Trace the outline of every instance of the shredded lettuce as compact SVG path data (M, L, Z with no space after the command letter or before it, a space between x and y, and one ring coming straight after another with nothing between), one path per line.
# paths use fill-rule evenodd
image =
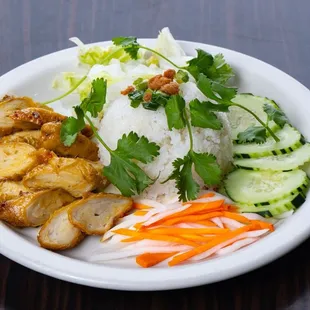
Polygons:
M80 63L85 64L90 66L94 66L96 64L108 65L112 59L117 59L123 62L130 60L130 56L126 53L122 47L116 46L110 46L106 48L105 47L97 46L86 47L80 39L76 38L69 38L73 43L77 44L79 48L79 52L78 56Z

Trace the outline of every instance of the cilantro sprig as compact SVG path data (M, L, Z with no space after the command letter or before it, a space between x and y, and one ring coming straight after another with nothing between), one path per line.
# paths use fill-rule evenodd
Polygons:
M189 136L190 144L189 152L182 158L177 158L173 163L174 169L172 173L164 183L170 180L175 180L180 200L185 201L191 200L197 198L199 187L193 176L193 168L200 177L201 177L205 184L211 185L215 185L219 183L221 179L221 170L216 161L216 157L214 155L207 153L196 153L194 150L194 143L192 129L188 114L190 112L192 124L196 116L192 110L188 111L185 105L184 99L179 95L174 95L169 99L165 108L167 119L169 129L182 129L187 127ZM198 100L194 100L192 106L200 104ZM201 124L196 124L200 127Z
M112 150L105 142L98 133L90 117L97 117L106 102L106 91L107 85L106 80L102 79L93 80L91 92L88 97L84 99L79 106L74 107L76 117L68 117L62 124L60 135L61 139L65 146L69 146L74 143L78 135L85 126L86 122L90 125L93 130L94 134L97 139L105 148L109 153L111 157L110 165L103 168L103 173L111 183L117 187L124 196L130 196L142 193L146 188L154 182L138 165L139 162L146 164L152 162L155 157L159 155L159 146L151 142L144 136L139 137L136 133L131 132L127 135L125 134L118 141L116 150Z

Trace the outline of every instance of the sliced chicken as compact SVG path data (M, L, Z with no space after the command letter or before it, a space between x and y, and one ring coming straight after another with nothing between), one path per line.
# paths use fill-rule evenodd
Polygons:
M17 132L15 133L1 138L0 141L1 143L16 142L23 142L31 145L36 148L38 148L40 147L39 142L40 144L41 131L39 130L28 130L30 131L25 131Z
M14 226L21 227L34 227L39 226L45 223L48 219L51 214L56 210L67 204L71 203L74 199L70 194L61 189L55 189L51 190L46 190L27 194L15 199L7 201L1 204L0 205L0 220L4 220Z
M24 175L38 164L38 161L36 149L32 146L28 144L20 142L13 142L7 143L0 144L0 180L20 180Z
M35 107L33 108L28 108L14 111L10 116L11 119L15 122L15 126L21 128L19 129L25 130L25 128L29 127L29 124L35 128L39 129L43 124L50 122L60 122L66 119L66 116L60 114L53 111L44 109L45 108L39 108Z
M63 250L75 247L77 245L84 239L85 235L78 228L71 224L68 218L68 205L54 212L47 222L42 226L37 237L38 241L42 247L47 249L54 250Z
M9 181L1 181L0 184L0 203L5 202L5 201L17 198L30 192L31 192L31 190L25 187L21 182Z
M19 130L14 125L14 121L8 116L11 114L15 111L27 108L34 107L38 106L32 99L27 97L23 97L17 98L9 96L5 96L0 102L0 137L11 134L12 133ZM31 130L32 126L30 126Z
M84 193L90 192L94 190L103 190L108 184L107 179L95 168L92 165L89 161L79 158L74 159L72 158L64 158L58 157L54 154L53 156L48 155L44 155L46 162L32 169L23 179L23 184L27 187L35 189L40 189L61 188L65 190L75 197L82 197ZM101 170L103 168L101 164Z
M98 152L98 146L92 141L88 138L82 134L78 134L76 141L69 147L64 146L60 138L61 123L46 123L41 127L41 131L40 146L43 148L54 151L57 155L67 157L78 157L87 159L93 161L99 161Z
M70 204L68 213L70 222L87 234L92 235L102 235L113 226L116 221L132 208L133 204L132 199L118 195L110 194L101 193L97 194L91 194L87 197Z

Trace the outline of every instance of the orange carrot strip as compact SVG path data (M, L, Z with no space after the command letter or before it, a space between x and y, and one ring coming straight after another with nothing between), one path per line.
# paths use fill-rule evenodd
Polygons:
M193 205L186 209L182 211L169 215L166 217L151 224L152 225L157 225L171 219L176 218L183 216L187 216L199 213L203 213L203 214L207 212L216 211L219 209L223 210L221 207L224 201L225 200L216 200L218 201L214 201L206 203L200 203Z
M147 209L151 209L152 207L139 203L136 203L136 201L133 205L134 208L136 209L143 210Z
M217 225L213 222L209 220L205 219L207 220L204 220L196 222L197 224L201 224L207 226L217 227Z
M148 212L149 211L139 210L137 212L136 210L133 214L133 215L138 216L143 216L147 214Z
M273 224L266 222L265 222L258 220L253 220L251 221L255 226L255 224L259 226L259 229L269 229L270 231L274 231L274 228Z
M204 236L188 234L184 234L180 235L180 237L190 240L194 241L203 242L207 242L216 237L214 236Z
M188 223L190 222L195 223L202 220L209 219L214 217L223 216L223 213L225 212L210 212L210 213L199 215L194 215L184 216L176 218L171 219L163 222L162 224L169 226L169 225L173 225L179 223Z
M251 222L252 221L247 218L239 214L231 212L228 212L224 211L223 214L223 216L228 218L233 219L239 222L246 224L250 224Z
M168 253L145 253L140 255L136 257L136 263L142 267L145 268L151 267L157 264L174 255L178 253L179 252L172 252Z
M195 247L199 245L195 242L182 238L174 236L166 235L153 234L149 233L144 233L136 232L136 235L131 236L134 238L127 238L122 240L122 242L130 242L147 239L152 240L163 241L176 243L190 246Z
M199 199L204 198L208 198L216 196L215 195L215 193L211 192L204 194L200 196L199 195Z
M215 238L209 242L193 249L184 253L180 254L176 256L171 260L168 263L169 266L173 266L177 264L181 263L191 258L192 257L202 253L221 243L233 238L244 232L248 231L252 228L254 228L250 225L248 225L237 229L233 231L231 231L226 234L219 236Z
M174 227L170 228L162 228L148 229L147 231L148 233L166 235L171 235L190 234L200 235L203 234L222 234L226 233L230 230L229 229L217 228L218 227L206 228L177 228Z
M134 226L134 228L138 230L143 226L143 222L138 222L140 223L136 223Z

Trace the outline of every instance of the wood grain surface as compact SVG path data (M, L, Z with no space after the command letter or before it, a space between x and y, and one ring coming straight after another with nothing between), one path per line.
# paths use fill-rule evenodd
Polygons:
M86 43L107 40L119 35L134 35L140 37L155 37L162 27L169 26L176 38L213 44L240 51L263 60L281 69L294 77L306 86L310 88L310 68L309 64L310 46L310 0L104 0L0 0L0 75L34 58L71 46L68 37L77 36ZM187 310L213 309L220 310L256 310L261 309L310 310L310 239L299 247L284 257L254 272L223 282L189 289L161 292L126 292L96 289L68 283L39 274L0 256L0 309L14 310L19 309L68 309L81 310L88 309L121 310L125 309L140 310L174 309Z

